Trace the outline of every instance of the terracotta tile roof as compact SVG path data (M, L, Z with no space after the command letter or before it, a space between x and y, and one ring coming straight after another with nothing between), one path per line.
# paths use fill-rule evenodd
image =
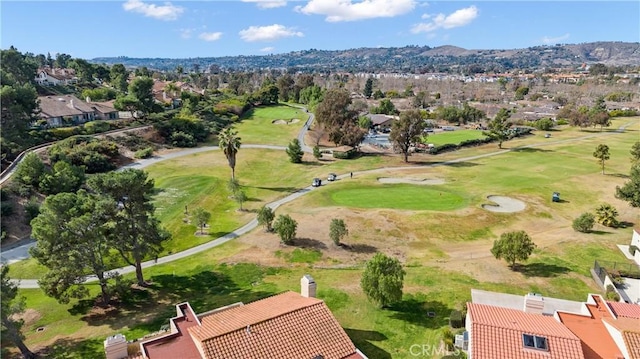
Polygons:
M640 305L636 304L627 303L619 302L607 302L608 305L617 317L624 317L640 319Z
M199 359L202 357L192 339L188 334L188 328L198 325L197 319L195 315L187 304L184 304L179 307L182 312L182 316L177 318L173 319L173 323L177 331L173 333L146 341L142 345L146 358L153 359L178 358L185 359Z
M640 319L620 317L616 319L608 317L609 318L603 318L603 321L611 325L620 331L625 331L636 332L640 333Z
M613 320L609 312L604 304L598 296L592 296L596 304L585 304L590 314L589 316L583 315L565 313L559 312L558 315L563 324L573 332L577 336L580 338L585 359L618 358L622 358L622 354L620 350L604 325L602 320Z
M324 302L315 298L307 298L293 292L286 292L250 304L212 313L201 318L201 326L188 329L196 341L201 341L203 350L209 359L218 358L230 359L237 358L314 358L320 354L325 359L337 359L348 358L356 353L356 348Z
M579 339L561 323L549 316L526 313L520 310L504 308L481 304L468 303L467 306L472 325L471 330L470 350L475 359L492 359L499 358L522 359L545 358L584 359ZM549 351L524 348L522 334L536 335L547 338Z
M627 348L629 355L629 359L640 359L640 333L636 332L625 331L623 334L623 339Z

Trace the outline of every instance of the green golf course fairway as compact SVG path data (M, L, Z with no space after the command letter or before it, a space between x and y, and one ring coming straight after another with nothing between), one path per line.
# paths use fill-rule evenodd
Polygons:
M391 185L345 188L341 188L330 193L330 197L334 205L364 208L382 208L406 210L424 210L443 211L459 209L467 206L468 202L465 198L458 194L445 190L441 187L437 186L430 187L418 185L402 184L389 184Z

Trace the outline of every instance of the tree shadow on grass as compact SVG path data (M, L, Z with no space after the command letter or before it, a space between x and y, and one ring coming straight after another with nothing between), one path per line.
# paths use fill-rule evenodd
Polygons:
M308 238L295 238L293 242L293 246L301 248L327 249L327 247L325 243L316 239Z
M588 233L596 235L602 235L611 234L612 232L597 230L592 230L588 232Z
M385 335L379 332L375 331L363 330L347 328L343 328L356 347L366 355L369 359L390 359L391 357L390 353L370 342L372 341L383 341L388 339Z
M554 152L551 150L539 148L529 147L523 147L521 148L515 148L511 151L525 153L537 153Z
M261 187L257 186L253 188L259 189L272 191L279 192L291 193L295 192L299 190L299 188L293 187ZM248 186L246 187L250 187L252 186Z
M344 248L345 249L356 253L367 254L376 253L378 249L374 246L366 244L359 243L355 244L352 244L340 243L340 247Z
M390 317L427 328L437 329L449 324L449 318L452 308L448 307L445 303L438 301L426 300L423 295L413 295L409 294L404 296L404 299L400 302L392 305L388 309L394 312Z
M275 294L274 292L255 290L251 289L256 283L260 283L265 274L263 269L259 266L238 264L239 265L223 265L216 267L203 265L199 272L192 275L180 275L162 274L149 277L150 284L147 288L133 288L106 310L93 310L81 318L88 324L98 326L107 324L111 329L116 330L128 327L151 332L159 330L162 325L168 324L168 319L175 316L175 305L187 301L197 313L207 311L238 302L246 303Z
M635 223L626 221L622 221L618 223L618 228L630 228L635 226Z
M472 162L465 161L461 161L459 162L448 163L446 162L439 162L439 164L445 165L450 167L459 168L474 167L479 165L479 164Z
M518 272L522 273L526 277L555 277L561 274L569 273L570 269L568 267L550 264L535 262L536 263L522 264L516 264L513 269Z
M304 166L310 166L314 167L323 166L323 164L316 161L302 161L300 164Z
M97 358L104 357L103 339L97 338L80 340L78 339L62 338L56 340L54 343L36 352L39 358L53 358L60 359L83 358Z
M607 173L606 176L608 176L620 178L627 179L631 177L627 174L619 173Z

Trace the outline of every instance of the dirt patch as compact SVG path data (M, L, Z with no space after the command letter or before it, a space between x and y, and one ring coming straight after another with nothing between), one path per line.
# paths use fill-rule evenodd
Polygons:
M273 119L272 124L281 125L288 125L297 123L301 120L297 119L293 119L287 120L277 119L279 120L274 120Z
M496 204L483 204L482 208L493 212L506 213L512 213L516 212L523 211L526 207L525 203L519 200L504 196L491 195L486 198Z
M28 327L37 322L42 316L42 314L36 310L28 308L24 311L24 312L19 315L15 315L16 319L21 319L24 321L24 325Z
M394 178L382 177L377 180L382 183L404 183L420 185L440 185L446 182L442 179L408 178Z

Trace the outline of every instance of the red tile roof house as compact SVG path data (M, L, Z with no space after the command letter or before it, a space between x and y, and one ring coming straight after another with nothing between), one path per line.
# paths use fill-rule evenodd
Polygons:
M468 304L467 322L469 359L498 357L513 358L574 358L597 359L640 359L640 306L627 303L607 302L598 294L589 294L585 303L545 297L531 293L524 296L472 290L472 303Z
M467 303L467 321L466 328L469 333L468 352L468 359L495 359L499 358L524 359L546 358L551 359L584 359L580 339L561 323L552 317L539 314L528 313L520 310L475 303Z
M107 359L137 358L152 359L179 358L183 359L198 358L215 359L284 358L309 359L366 359L365 355L356 348L323 301L315 298L316 282L307 274L301 278L301 294L289 291L247 304L238 303L196 315L189 303L177 304L177 316L170 319L170 333L140 342L139 353L128 356L126 338L120 334L107 338L104 343Z

